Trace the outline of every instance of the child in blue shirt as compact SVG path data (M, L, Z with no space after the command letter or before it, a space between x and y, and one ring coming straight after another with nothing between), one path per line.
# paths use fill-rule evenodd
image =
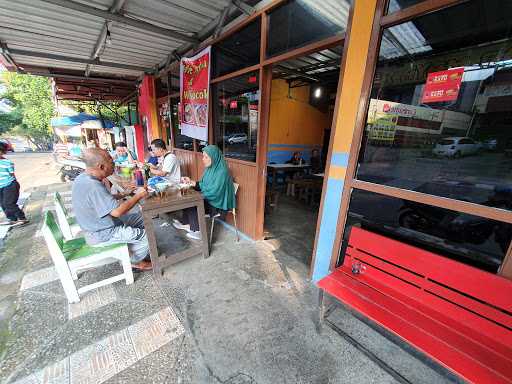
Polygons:
M14 172L14 165L12 161L4 157L8 150L7 144L0 142L0 205L8 220L0 224L7 225L24 224L28 223L24 213L17 204L19 196L20 186L15 177Z

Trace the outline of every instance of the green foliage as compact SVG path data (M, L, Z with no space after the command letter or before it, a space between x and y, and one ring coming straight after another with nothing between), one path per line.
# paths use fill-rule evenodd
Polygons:
M1 80L7 90L1 97L10 101L13 108L9 113L0 113L0 130L15 135L22 136L26 138L40 149L49 149L53 135L50 126L50 120L54 113L54 109L50 84L48 78L20 74L9 72L3 72Z
M117 126L121 126L123 122L124 124L128 124L128 122L124 120L127 115L127 106L120 106L119 103L113 102L107 103L109 104L104 103L100 104L83 103L82 105L74 106L72 107L79 112L84 112L89 114L98 116L104 120L108 120L113 122Z

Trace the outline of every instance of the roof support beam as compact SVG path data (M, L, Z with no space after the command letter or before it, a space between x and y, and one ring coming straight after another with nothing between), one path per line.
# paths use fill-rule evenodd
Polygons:
M281 65L276 65L276 69L286 74L292 75L311 80L312 81L318 82L320 81L318 78L296 70L285 67Z
M244 1L240 0L232 0L232 2L239 10L248 15L252 15L255 11L253 7L245 3Z
M20 69L17 64L15 60L12 58L10 50L4 42L0 41L0 54L4 57L8 64L9 64L14 67L17 71L20 71Z
M101 61L97 59L87 59L53 54L38 52L16 49L10 49L10 53L13 55L17 55L30 57L47 59L54 60L77 63L97 65L107 67L117 68L136 71L148 72L152 72L154 70L152 68L148 68L130 65L119 63L111 62L107 62Z
M46 68L25 68L26 73L36 76L51 77L57 79L81 80L90 82L91 81L96 81L104 83L111 83L131 85L136 85L137 81L135 80L129 80L113 78L95 77L87 77L80 75L74 75L63 73L52 72L48 72Z
M99 17L108 20L135 27L139 29L144 30L169 37L178 40L192 43L196 43L199 41L195 37L173 30L157 26L153 24L106 11L69 0L41 0L41 1L68 9Z
M218 23L213 34L213 37L216 38L220 35L222 28L223 27L229 11L232 5L232 3L230 3L224 8L218 21Z
M108 37L109 31L108 26L109 28L109 22L110 21L106 20L99 35L94 47L90 58L95 59L99 57L101 52L103 52ZM113 5L109 10L110 13L115 14L119 13L123 7L126 0L115 0ZM85 76L88 77L90 73L90 64L87 64L85 71Z

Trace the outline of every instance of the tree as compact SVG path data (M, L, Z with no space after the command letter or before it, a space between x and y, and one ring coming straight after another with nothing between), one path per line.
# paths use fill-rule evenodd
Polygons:
M53 134L50 127L50 120L54 113L54 109L52 98L51 86L47 78L8 72L2 72L2 82L5 86L5 91L1 98L9 100L12 110L6 113L0 113L0 128L3 128L5 132L15 135L23 136L38 148L43 150L49 148L52 140Z

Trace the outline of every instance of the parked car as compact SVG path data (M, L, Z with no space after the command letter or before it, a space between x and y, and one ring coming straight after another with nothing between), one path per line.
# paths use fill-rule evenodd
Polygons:
M483 141L482 145L483 149L490 151L495 151L497 147L497 139L488 139L484 141Z
M7 145L7 151L10 152L14 152L14 150L13 146L8 140L4 139L0 140L0 142L1 142Z
M227 140L228 144L233 144L240 143L244 144L248 142L248 138L247 134L243 133L238 133L230 136Z
M482 148L481 144L471 138L467 137L449 137L440 140L433 149L433 154L436 156L443 156L457 158L478 153Z

